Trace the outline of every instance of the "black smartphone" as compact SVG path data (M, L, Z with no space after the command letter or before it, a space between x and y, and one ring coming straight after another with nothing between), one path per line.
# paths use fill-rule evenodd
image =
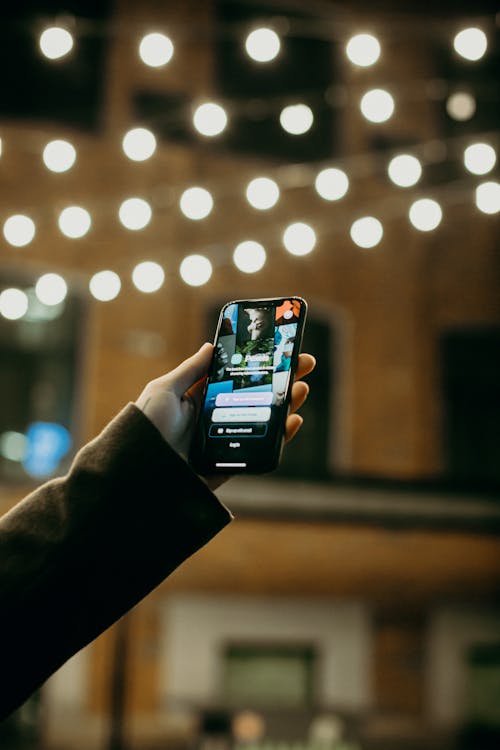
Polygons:
M279 465L294 374L296 370L308 304L299 296L229 301L221 310L214 342L214 354L207 380L198 422L191 449L190 462L198 473L208 475L223 473L262 473L271 471Z

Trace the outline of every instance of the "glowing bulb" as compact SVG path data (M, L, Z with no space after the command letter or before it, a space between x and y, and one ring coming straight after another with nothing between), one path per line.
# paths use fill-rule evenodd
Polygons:
M421 199L416 201L410 206L409 217L412 224L415 228L421 231L432 231L439 225L442 219L442 210L440 206L436 201L429 199Z
M193 187L184 191L180 199L180 207L183 214L188 218L192 220L200 220L207 217L213 209L213 199L209 191L200 187Z
M42 52L48 59L58 59L63 57L69 53L73 47L74 42L71 33L65 29L60 27L51 27L44 30L40 36L39 41L39 45Z
M456 92L448 97L446 104L446 109L449 116L458 121L466 121L472 118L476 110L476 105L475 98L470 94L466 92Z
M390 93L382 89L373 89L364 94L361 100L360 106L362 113L367 120L376 123L385 122L392 116L395 107L394 100Z
M355 64L362 67L367 67L373 65L380 57L381 48L377 38L370 34L362 33L354 36L349 40L346 46L346 53L349 59Z
M263 27L254 30L248 34L245 43L245 47L248 55L257 62L269 62L276 58L279 53L281 45L280 38L272 29Z
M491 171L495 165L496 161L496 153L492 146L485 143L476 143L466 148L464 152L464 164L468 171L474 174L481 175L485 174Z
M493 181L489 181L479 185L476 189L475 193L476 205L483 213L490 214L494 214L500 212L500 183Z
M293 135L300 135L306 133L311 127L314 120L314 116L312 110L306 104L296 104L285 107L280 114L280 121L281 125L285 131Z
M393 158L388 165L388 174L393 183L401 187L409 187L415 185L419 180L422 174L422 169L420 161L414 156L407 154L402 154Z
M461 30L455 37L453 44L455 51L464 58L471 61L477 61L485 54L488 42L485 33L480 29L476 27L472 27Z
M132 275L133 282L137 289L146 293L151 293L157 291L164 284L165 274L163 268L157 263L149 261L144 261L135 266Z
M172 58L174 51L174 47L170 38L164 34L155 32L145 35L142 39L139 46L139 55L144 63L151 67L160 67L166 65Z
M197 254L193 254L185 258L180 265L180 274L182 278L188 285L195 286L200 286L206 283L210 278L212 274L212 265L207 257Z
M79 238L87 234L91 226L91 216L87 210L78 206L70 206L61 211L58 221L59 227L62 233L69 238Z
M48 273L41 276L36 283L35 290L36 295L40 302L49 306L59 305L67 296L67 285L63 277L55 273Z
M16 320L22 318L26 313L28 309L28 298L25 292L16 288L7 288L0 295L0 314L4 317L10 320Z
M131 198L124 201L121 205L119 211L119 218L121 222L127 229L136 231L142 229L148 225L152 216L152 210L150 204L146 201L140 198Z
M321 171L317 176L315 180L315 189L322 198L329 201L333 201L341 199L347 193L349 185L349 181L347 176L342 170L335 168L328 168Z
M26 454L27 446L27 439L24 434L14 431L5 431L0 437L0 454L7 459L16 462L22 462Z
M233 260L238 269L246 273L253 273L258 271L264 266L266 259L266 253L264 248L260 243L250 240L239 243L233 252Z
M43 160L47 168L52 171L59 173L67 171L74 165L76 158L76 151L72 144L64 140L55 140L48 143L45 147L43 153Z
M139 127L129 130L124 137L122 143L123 150L127 157L135 161L144 161L151 157L155 151L157 146L156 139L153 133L147 129Z
M306 223L296 222L287 227L283 235L283 240L285 247L291 254L299 256L305 255L309 253L314 249L316 242L316 235L312 227Z
M119 277L115 272L108 270L104 270L93 275L89 283L89 288L92 295L99 301L110 301L117 297L121 288L121 282Z
M351 237L354 243L360 247L365 248L371 248L379 244L383 236L383 227L380 221L374 217L370 216L366 216L359 219L354 222L351 227L350 232Z
M226 128L227 122L227 115L223 107L213 102L207 102L197 107L193 116L193 122L194 126L199 133L208 137L213 137L219 135Z
M5 222L3 228L3 234L8 243L17 247L22 247L28 244L33 240L35 233L35 225L32 219L24 215L19 214L9 217Z
M259 177L252 180L248 185L246 189L246 197L249 203L255 208L261 210L266 210L271 208L278 202L280 195L280 191L276 182L269 178L263 177Z

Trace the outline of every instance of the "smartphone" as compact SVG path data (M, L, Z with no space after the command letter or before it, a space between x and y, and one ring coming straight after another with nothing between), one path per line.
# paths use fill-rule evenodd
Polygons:
M198 473L208 475L223 473L263 473L271 471L278 466L281 454L294 374L296 369L307 311L307 303L302 297L292 296L276 298L229 301L221 310L214 341L214 353L206 384L201 408L190 456L190 462Z

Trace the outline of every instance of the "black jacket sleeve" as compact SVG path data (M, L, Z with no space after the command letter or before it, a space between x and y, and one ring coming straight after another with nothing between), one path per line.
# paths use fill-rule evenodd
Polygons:
M169 445L139 409L130 403L96 438L79 452L65 477L48 482L19 503L0 520L0 720L16 708L49 676L69 658L107 628L146 595L187 558L207 542L231 520L231 516L206 486Z

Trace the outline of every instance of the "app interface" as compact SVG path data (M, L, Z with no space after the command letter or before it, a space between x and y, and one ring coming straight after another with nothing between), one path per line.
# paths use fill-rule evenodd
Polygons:
M297 336L302 303L295 299L286 299L273 303L235 303L224 308L214 354L214 361L204 404L204 420L210 460L217 467L243 467L258 459L259 452L265 449L266 438L274 442L276 429L279 423L279 407L284 405L289 382L292 357Z

